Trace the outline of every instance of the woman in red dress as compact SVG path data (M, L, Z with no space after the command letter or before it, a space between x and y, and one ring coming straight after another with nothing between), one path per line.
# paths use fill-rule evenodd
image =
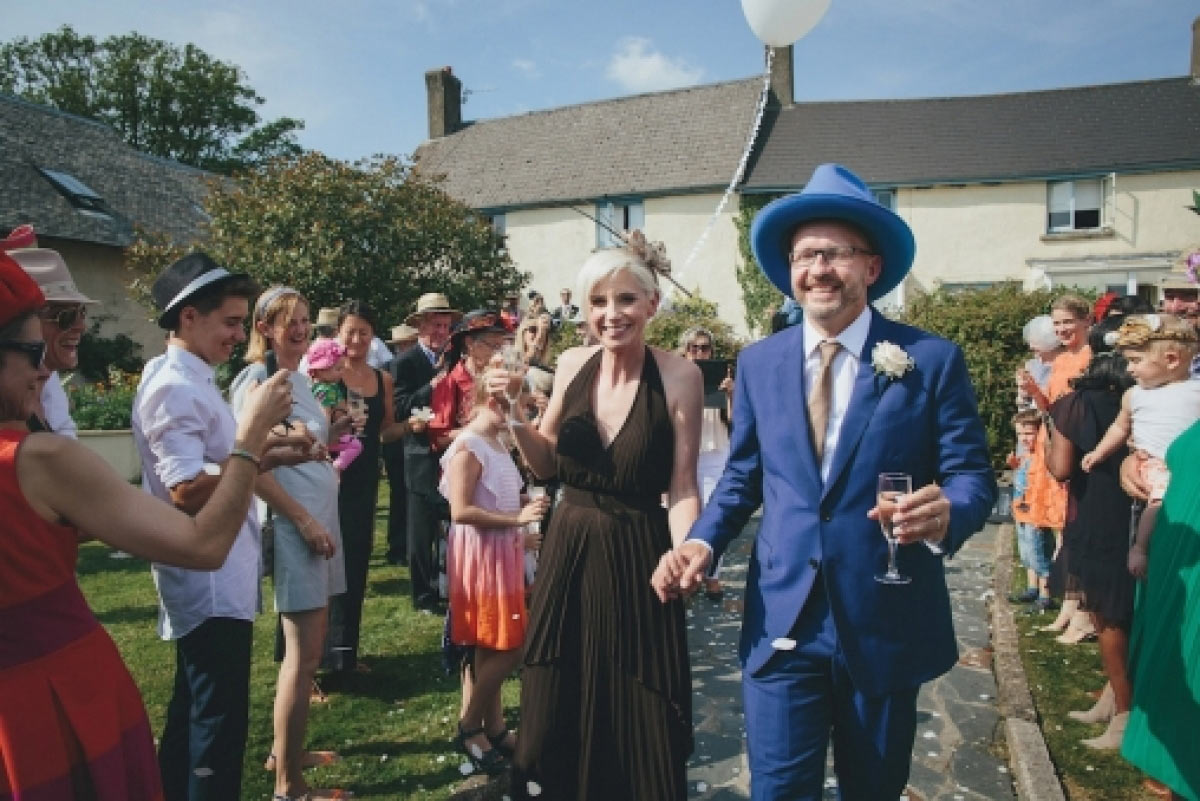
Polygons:
M74 577L79 537L93 537L137 556L199 569L213 569L222 564L246 515L259 461L269 464L282 454L263 455L271 425L287 415L292 401L284 370L250 400L238 428L235 452L222 469L223 477L204 509L194 519L128 484L101 459L75 441L49 433L30 433L25 425L48 373L43 361L45 347L37 314L45 301L39 289L14 260L0 252L0 516L4 521L0 544L0 799L139 801L162 798L155 748L142 700L113 642L91 611Z

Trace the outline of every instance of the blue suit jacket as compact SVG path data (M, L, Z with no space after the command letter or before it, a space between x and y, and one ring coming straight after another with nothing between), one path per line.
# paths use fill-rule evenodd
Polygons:
M914 687L947 671L958 660L942 558L919 543L898 549L899 568L914 579L907 585L883 585L873 578L885 568L887 548L878 523L865 516L875 503L877 475L882 472L909 472L915 488L937 481L952 505L949 529L941 548L950 556L985 523L997 491L973 391L960 348L945 340L887 319L872 309L872 320L827 483L822 483L807 424L802 326L791 327L744 350L738 360L730 452L725 472L688 537L708 542L718 557L761 503L765 510L751 559L739 653L746 672L760 672L774 653L773 640L789 634L812 588L819 567L824 573L839 643L857 690L872 696ZM904 348L916 366L896 380L875 373L870 352L882 340Z

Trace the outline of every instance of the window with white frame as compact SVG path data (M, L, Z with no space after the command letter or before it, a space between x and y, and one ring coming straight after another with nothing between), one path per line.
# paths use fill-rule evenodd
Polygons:
M1111 179L1107 177L1048 182L1048 215L1047 232L1093 231L1102 228L1106 222L1105 208L1111 185Z
M896 190L891 188L882 188L878 189L873 189L872 193L876 201L881 205L890 210L895 211L896 197Z
M596 248L618 247L623 243L613 231L631 231L635 229L644 229L645 223L644 206L642 200L614 200L596 202Z

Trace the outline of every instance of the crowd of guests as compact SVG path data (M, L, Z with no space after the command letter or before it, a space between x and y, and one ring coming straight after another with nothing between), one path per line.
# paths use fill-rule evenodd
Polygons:
M1104 296L1094 307L1076 295L1058 297L1049 316L1032 319L1023 332L1033 356L1017 374L1017 411L1013 419L1019 449L1009 460L1015 468L1013 514L1017 527L1020 559L1027 572L1027 589L1010 597L1010 601L1030 603L1035 614L1058 609L1056 620L1043 627L1066 645L1096 639L1107 681L1090 709L1068 713L1076 722L1105 728L1082 742L1092 749L1119 751L1151 777L1146 786L1160 794L1192 799L1200 789L1200 752L1189 738L1173 735L1180 715L1195 714L1195 694L1185 690L1200 669L1195 608L1187 599L1198 588L1194 568L1200 524L1195 507L1197 438L1200 434L1200 386L1195 304L1173 303L1172 313L1158 312L1139 299Z
M339 760L337 753L305 747L309 710L342 675L371 672L359 649L381 471L390 483L387 561L408 566L413 609L445 617L443 655L462 683L454 744L479 772L512 775L512 797L684 799L692 742L691 687L683 597L698 587L720 601L720 554L766 497L771 500L752 559L742 646L749 746L755 798L818 797L830 738L846 798L894 797L907 781L919 685L951 667L955 650L942 564L982 523L996 492L962 354L951 343L883 318L868 305L901 281L913 262L912 232L844 167L821 165L806 191L765 208L751 235L763 272L790 299L773 324L781 333L746 351L738 372L713 361L715 336L700 326L684 331L674 352L648 346L645 336L670 262L638 232L588 258L578 273L583 312L564 288L554 309L537 292L464 313L443 293L426 293L385 343L373 309L363 299L316 310L299 290L260 286L197 252L167 266L150 288L167 349L146 364L133 406L133 431L143 465L143 490L132 488L77 443L55 370L73 370L89 304L60 257L17 230L0 251L0 505L15 525L0 549L0 793L44 792L46 798L239 799L247 734L251 640L264 561L273 575L278 671L268 769L275 774L273 801L348 798L344 789L310 787L303 770ZM1194 324L1117 297L1099 305L1065 294L1024 330L1032 355L1017 376L1014 518L1029 587L1012 599L1058 617L1047 626L1065 643L1097 638L1108 682L1094 707L1071 717L1106 727L1088 746L1116 749L1180 797L1197 798L1200 760L1178 717L1200 662L1200 627L1187 605L1200 548L1196 452L1200 447L1200 397ZM158 634L175 649L174 685L157 753L138 691L74 581L77 542L89 536L150 561L159 600ZM911 591L881 583L882 522L904 546ZM884 515L874 480L883 468L912 473L914 489ZM501 684L520 669L520 730L504 718ZM244 367L223 395L214 373L248 337ZM585 343L550 359L551 341L576 325ZM779 393L784 370L795 370L795 392Z

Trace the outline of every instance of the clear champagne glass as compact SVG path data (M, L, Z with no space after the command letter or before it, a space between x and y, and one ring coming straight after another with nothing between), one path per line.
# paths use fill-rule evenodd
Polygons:
M546 487L537 485L530 485L527 489L526 493L530 501L534 501L546 497ZM541 525L540 521L535 521L529 524L531 530L536 532L540 531Z
M353 422L355 436L362 438L367 416L367 407L366 400L362 394L353 390L347 390L347 401L348 411Z
M518 422L515 412L516 405L519 399L522 381L514 381L514 376L520 376L525 366L525 356L518 344L508 344L501 351L504 370L509 374L509 380L505 385L504 393L509 402L508 415L509 421Z
M882 532L888 544L888 564L886 572L875 576L876 581L886 584L907 584L911 582L911 577L902 574L898 571L896 563L896 552L898 540L894 535L894 528L892 520L898 499L912 493L912 479L908 474L898 473L882 473L878 475L877 492L877 502L879 509L879 520Z

